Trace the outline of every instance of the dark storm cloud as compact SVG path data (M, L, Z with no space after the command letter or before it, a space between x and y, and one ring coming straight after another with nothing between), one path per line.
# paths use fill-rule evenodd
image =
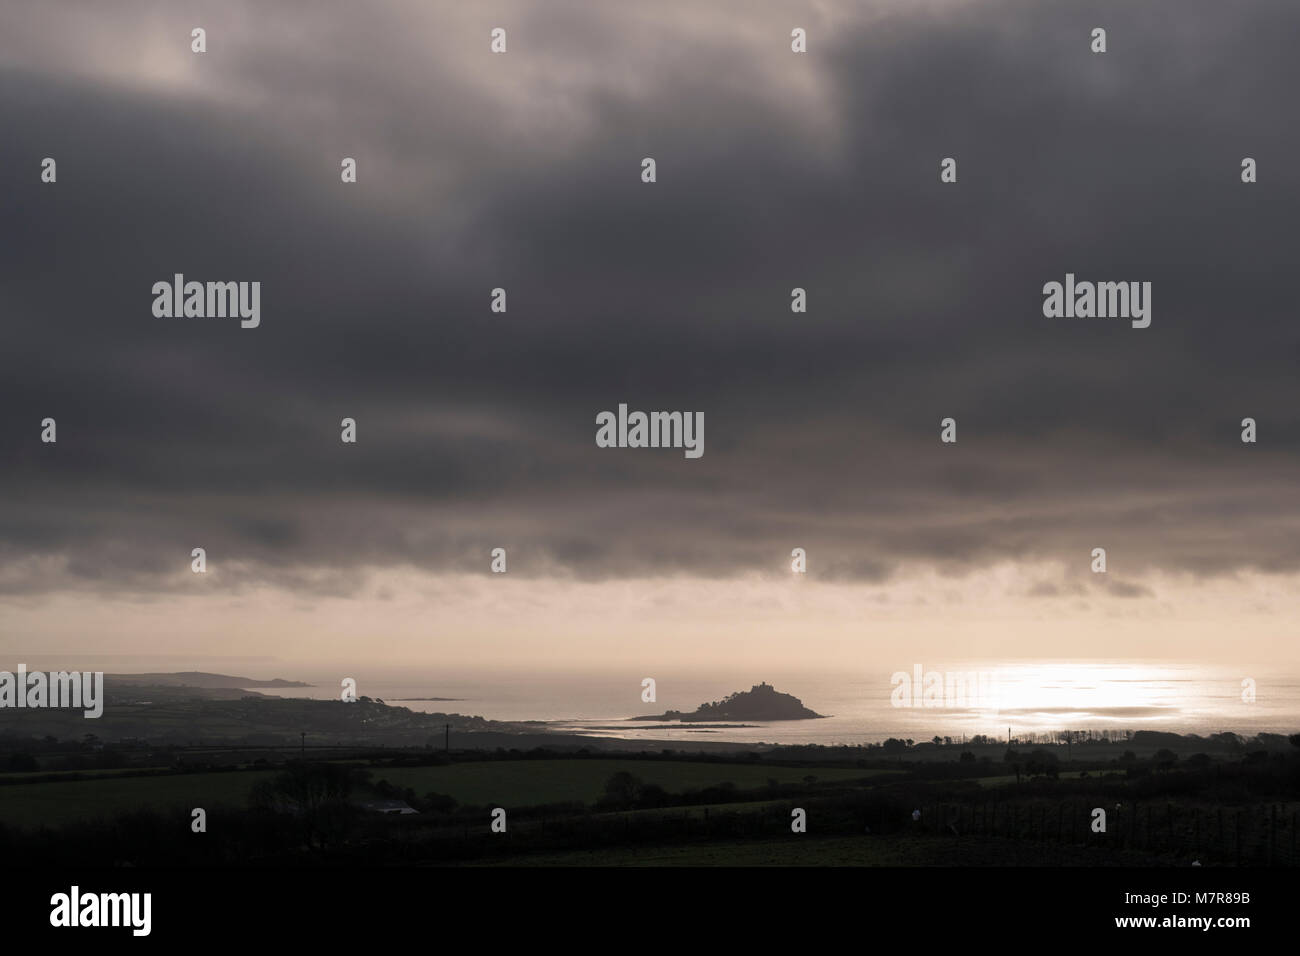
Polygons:
M162 586L198 545L244 580L345 588L352 567L371 564L485 571L491 547L510 548L512 573L590 576L787 569L791 547L807 548L810 570L837 580L884 580L901 562L927 561L954 575L991 560L1063 558L1085 570L1093 546L1124 570L1295 571L1296 406L1292 228L1300 192L1287 163L1297 154L1291 101L1300 70L1289 49L1300 11L1284 1L1227 6L1208 2L1071 6L1025 2L864 8L669 4L652 15L631 5L373 5L335 3L201 6L177 13L149 5L51 4L0 13L0 169L3 173L0 291L6 337L0 382L0 591ZM195 280L260 280L263 325L246 331L233 320L153 318L151 284L178 271ZM618 406L705 412L705 455L596 448L594 415ZM1083 279L1152 281L1153 324L1042 317L1042 285L1069 272ZM511 29L508 55L487 54L487 30ZM810 28L810 54L788 53L792 25ZM210 53L188 53L188 29L207 27ZM337 181L342 156L359 159L359 183ZM958 158L959 184L938 183L943 156ZM1106 26L1110 53L1090 54L1088 32ZM1240 184L1239 162L1258 158L1261 183ZM36 181L45 155L59 160L57 185ZM1260 444L1242 445L1239 421L1259 419ZM809 314L790 314L791 287L808 289ZM938 443L942 417L958 419L958 444ZM659 183L639 183L641 157L657 158ZM58 419L58 445L38 442L43 417ZM509 313L487 311L494 286L508 289ZM343 416L358 420L359 444L338 441ZM1121 581L1116 597L1148 593Z

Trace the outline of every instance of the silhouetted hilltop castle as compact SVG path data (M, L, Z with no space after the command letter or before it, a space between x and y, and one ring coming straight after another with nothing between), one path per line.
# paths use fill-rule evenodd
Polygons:
M805 707L799 699L791 695L778 692L772 685L763 682L747 691L733 693L722 700L703 704L692 713L684 713L670 710L662 714L632 718L634 720L667 720L694 721L739 720L771 721L822 718L823 716Z

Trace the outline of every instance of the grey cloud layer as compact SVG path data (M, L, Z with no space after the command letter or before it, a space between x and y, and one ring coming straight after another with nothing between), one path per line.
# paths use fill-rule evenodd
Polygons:
M292 588L363 563L483 570L490 547L511 548L511 572L587 576L780 569L796 544L824 577L880 581L902 561L934 562L950 573L1001 558L1086 560L1091 547L1107 546L1113 567L1218 572L1299 569L1294 307L1295 63L1289 49L1300 15L1292 3L1093 4L1088 10L1023 3L771 6L499 5L225 4L189 14L149 5L44 4L0 12L0 169L4 170L0 295L6 339L0 381L0 591L171 586L191 547ZM594 415L625 400L633 407L704 411L706 455L596 449ZM152 317L150 285L172 275L262 281L263 326ZM1070 270L1082 278L1152 280L1154 324L1042 318L1040 286ZM487 29L508 27L511 53L487 54ZM1243 155L1260 160L1261 183L1242 186L1237 171ZM812 53L788 53L790 26L809 27ZM188 54L188 28L207 27L210 53ZM1109 28L1111 53L1087 52L1093 25ZM1241 445L1238 421L1259 418L1261 444ZM958 158L959 184L938 184L941 157ZM939 419L958 418L958 445L939 445ZM338 183L341 157L359 159L360 183ZM44 155L58 158L58 185L36 182ZM789 289L808 288L810 313L790 314ZM508 288L510 312L488 313L491 287ZM359 445L338 442L341 417L358 419ZM58 419L58 446L38 443L38 422ZM659 183L638 182L644 155L659 160Z

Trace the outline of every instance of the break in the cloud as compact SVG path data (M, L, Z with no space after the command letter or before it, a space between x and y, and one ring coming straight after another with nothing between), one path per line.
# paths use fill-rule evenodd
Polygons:
M565 3L114 3L50 2L0 9L0 170L4 170L0 294L6 328L0 387L0 591L13 601L62 592L189 594L189 549L203 546L231 589L265 584L295 595L362 593L373 571L485 572L491 547L509 548L511 576L582 582L781 573L797 545L823 580L864 587L1017 566L1020 597L1156 599L1160 580L1300 572L1292 225L1299 194L1292 96L1300 69L1290 49L1300 12L1291 2L1041 3ZM594 415L618 404L705 412L705 456L596 449ZM1065 274L1153 282L1153 325L1042 318L1040 288ZM153 318L150 285L173 275L262 281L263 325ZM1126 580L1090 581L1088 552L1100 545ZM1087 31L1107 26L1111 52L1091 55ZM488 29L510 30L510 53L490 55ZM958 158L959 184L938 184L941 157ZM810 54L788 52L794 25L810 30ZM338 183L341 157L358 158L360 182ZM1239 161L1258 158L1261 183L1242 186ZM188 52L190 27L208 29L209 53ZM1261 442L1243 446L1238 422L1258 418ZM942 417L958 419L958 445L938 443ZM492 287L508 288L509 313L487 311ZM790 314L791 287L808 289L809 314ZM37 182L45 155L59 161L57 186ZM641 157L658 159L659 183L639 183ZM38 443L44 416L58 419L58 445ZM343 416L358 420L358 445L338 441Z

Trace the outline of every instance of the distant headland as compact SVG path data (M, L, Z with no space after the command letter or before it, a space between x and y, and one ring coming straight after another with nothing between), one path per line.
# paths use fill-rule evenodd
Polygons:
M670 710L662 714L634 717L628 720L643 721L648 720L694 722L701 721L738 720L776 721L822 718L826 715L821 715L805 707L799 699L791 695L777 692L773 686L764 682L747 691L736 692L720 701L702 704L692 714Z
M314 686L307 683L280 679L258 680L245 677L201 672L179 672L172 673L110 674L105 677L120 684L141 684L153 686L191 688L222 689L261 688L305 688Z

